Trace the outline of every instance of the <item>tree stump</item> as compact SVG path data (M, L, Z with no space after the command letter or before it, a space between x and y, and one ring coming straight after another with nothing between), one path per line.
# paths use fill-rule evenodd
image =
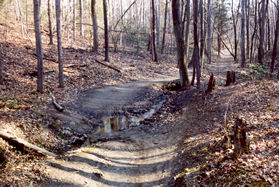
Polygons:
M233 140L234 138L234 153L233 153L235 158L236 158L242 154L244 153L248 153L249 151L249 142L246 135L247 130L246 127L247 124L241 118L237 118L235 122L234 131Z
M235 83L236 79L236 76L234 71L227 71L226 79L227 77L226 81L226 85L224 86L228 86L232 83Z
M208 84L208 89L207 87L206 94L207 94L211 92L215 89L216 81L215 80L214 73L211 73L211 74Z

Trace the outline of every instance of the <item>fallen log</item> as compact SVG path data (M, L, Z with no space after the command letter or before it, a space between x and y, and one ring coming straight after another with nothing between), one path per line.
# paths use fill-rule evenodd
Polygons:
M48 90L50 94L50 96L52 100L52 104L54 105L55 109L59 111L59 112L63 112L64 108L64 107L57 103L56 99L50 90Z
M114 67L104 63L96 59L94 59L96 62L111 69L119 73L121 73L121 70L118 69Z
M65 65L64 68L70 68L79 67L77 68L81 67L85 67L89 65L87 64L67 64L69 65Z
M53 153L48 151L45 149L39 147L26 141L15 136L9 134L9 133L2 131L0 131L0 137L6 141L10 144L18 148L27 148L37 152L46 156L56 157L57 155Z

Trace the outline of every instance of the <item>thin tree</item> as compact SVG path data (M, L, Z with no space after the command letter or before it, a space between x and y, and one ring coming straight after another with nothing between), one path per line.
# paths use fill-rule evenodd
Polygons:
M266 15L265 17L266 13L266 0L262 0L261 3L261 11L259 23L260 27L260 37L259 41L258 56L258 62L261 64L263 64L264 46L265 32L265 25Z
M179 12L180 8L178 0L172 0L172 7L173 27L177 45L176 52L177 50L177 61L179 69L180 75L180 82L182 87L186 87L189 83L188 73L187 66L187 60L185 56L185 47L184 38L182 32L182 27L179 17Z
M199 9L200 13L200 60L203 67L203 61L204 49L205 39L204 24L204 13L203 0L200 0L200 6L199 4L200 8L199 6L200 10Z
M186 6L185 10L186 14L186 23L185 38L185 54L187 60L188 58L189 45L189 41L190 25L190 21L191 21L190 19L191 13L190 0L187 0L186 2Z
M63 88L64 87L63 68L62 50L61 37L61 30L60 13L60 0L56 0L55 2L56 8L56 15L57 31L57 41L58 53L59 69L59 87Z
M250 0L246 0L246 12L245 10L246 14L246 55L249 59L250 47L250 25L249 27L250 19Z
M73 0L73 39L75 42L76 38L76 0Z
M211 56L212 40L211 27L212 13L212 9L211 0L208 0L207 5L207 11L208 9L207 18L207 33L208 31L207 38L207 49L208 63L211 63Z
M158 59L156 45L156 40L155 25L156 25L155 20L156 19L155 14L155 5L154 0L151 0L151 4L152 16L152 29L151 27L152 31L151 29L152 35L152 47L153 61L158 62Z
M201 77L200 64L199 48L199 44L198 27L198 1L193 1L193 23L194 33L193 31L194 37L194 49L192 59L193 64L195 69L196 69L197 81L197 87L199 90L200 86L200 75ZM195 71L193 71L193 74L192 85L194 85L195 77Z
M242 0L241 5L241 67L245 67L246 66L245 51L245 21L246 23L245 16L245 9L246 3L245 1L247 0Z
M48 16L49 30L49 40L50 40L49 44L52 45L53 43L53 39L52 26L51 13L51 9L50 0L48 0Z
M94 44L93 51L96 52L98 52L99 45L98 36L98 29L97 16L95 6L96 8L96 0L91 0L91 10L92 20L93 28L94 42L93 40Z
M83 0L79 0L79 6L80 20L80 36L83 36Z
M168 0L166 0L165 5L164 21L163 34L162 40L161 53L164 53L165 42L165 38L166 32L167 22L168 8Z
M2 68L3 70L2 65L2 52L0 49L0 85L4 84L3 83L3 73Z
M103 5L104 21L104 29L105 45L105 61L109 62L109 37L108 24L107 9L107 4L106 0L103 0Z
M275 62L277 54L278 39L279 33L279 11L278 9L279 7L277 7L277 15L276 26L274 36L274 41L272 54L272 58L270 70L271 75L272 77L272 74L274 71Z
M38 74L37 81L37 91L41 93L43 93L43 59L42 44L40 28L40 0L33 0L34 16L35 38L36 36L36 45L37 63L37 70Z
M157 37L156 35L157 39L156 38L157 42L156 40L157 43L157 46L159 46L160 42L160 24L161 10L161 5L160 0L157 0L157 8L156 15L157 13L156 22L156 31L157 31L156 33Z
M239 11L241 3L240 1L239 4L237 8L236 12L234 12L234 1L232 0L231 3L231 11L233 24L234 40L234 61L236 62L238 61L237 56L238 58L238 34L237 27L238 23Z

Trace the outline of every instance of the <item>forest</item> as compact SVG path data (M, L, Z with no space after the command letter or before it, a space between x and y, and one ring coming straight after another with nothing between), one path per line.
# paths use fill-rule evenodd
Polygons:
M44 0L0 0L0 186L199 186L279 186L279 58L278 54L279 18L279 0Z

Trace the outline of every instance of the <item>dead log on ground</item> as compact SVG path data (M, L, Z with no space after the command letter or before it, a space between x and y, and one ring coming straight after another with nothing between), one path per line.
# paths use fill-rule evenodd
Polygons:
M46 156L56 157L57 155L44 149L37 146L26 141L15 136L11 135L6 132L0 131L0 137L6 141L10 144L18 148L19 149L27 148L42 154Z
M215 89L216 83L214 75L214 73L211 73L211 75L208 83L208 87L205 93L207 94L211 92Z
M118 69L114 67L104 63L96 59L94 59L96 62L111 69L119 73L121 73L121 70Z
M247 125L241 118L237 118L235 122L234 131L233 139L234 143L234 153L233 153L235 158L236 158L242 154L244 153L248 153L249 151L249 141L248 141L246 133L247 131L246 125Z
M65 65L64 68L73 68L78 67L76 68L82 67L86 67L89 65L87 64L67 64L69 65Z
M226 85L224 86L229 86L230 84L235 83L236 79L236 75L234 71L227 71L226 78L227 78L226 81Z
M58 103L56 100L56 99L50 90L49 89L50 96L52 100L52 104L54 105L55 109L59 111L59 112L63 112L64 108L64 107L59 104Z

